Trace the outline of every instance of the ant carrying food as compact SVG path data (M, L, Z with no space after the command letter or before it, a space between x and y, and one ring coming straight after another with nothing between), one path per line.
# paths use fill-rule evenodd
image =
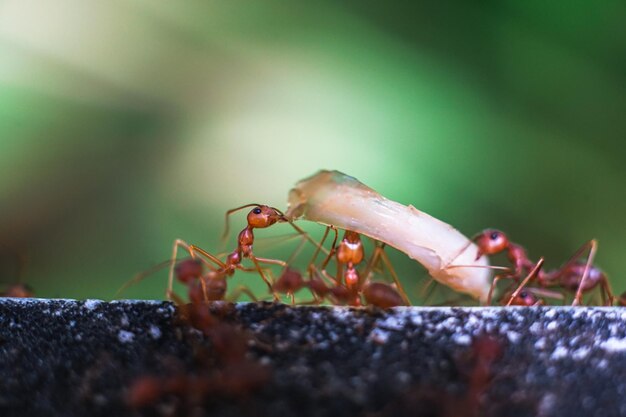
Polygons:
M544 271L540 266L533 275L529 273L538 265L529 258L524 248L510 241L504 232L493 229L488 229L478 234L473 240L478 246L477 259L483 255L494 255L506 251L507 256L513 267L512 272L494 277L487 300L489 305L496 284L501 279L512 279L518 284L525 274L530 274L511 295L517 296L526 283L532 281L541 287L557 287L575 293L573 305L582 305L582 293L589 292L600 285L602 298L604 304L612 305L614 298L607 277L600 269L593 265L593 261L597 248L597 240L592 240L581 246L563 266L550 271ZM586 262L581 263L579 259L588 249L589 251Z
M495 283L489 281L490 270L502 270L507 271L495 279L510 278L519 283L527 273L527 279L536 281L540 287L556 287L575 292L573 305L582 305L582 295L600 284L604 303L612 304L613 297L606 275L592 263L597 249L597 242L592 240L583 245L562 267L547 272L537 267L535 276L530 273L538 264L531 261L522 247L510 242L502 232L489 229L470 240L451 226L411 206L406 206L388 199L352 177L337 171L322 170L310 177L300 181L289 193L289 207L285 215L289 220L304 219L358 233L384 243L405 253L426 267L432 278L458 292L468 294L486 304L491 304ZM513 267L489 266L486 255L492 255L506 250ZM577 262L587 249L589 254L585 263ZM511 296L517 297L522 285Z
M509 269L490 266L486 257L475 258L477 245L451 226L411 206L406 206L388 199L356 179L338 171L327 171L323 170L310 177L300 181L289 193L289 207L285 215L289 220L304 219L358 233L390 246L403 252L423 265L435 280L459 292L468 294L484 303L487 299L490 287L489 278L489 269Z
M330 229L334 231L335 237L330 250L319 271L315 264L315 260L318 252L315 253L308 267L309 277L306 281L299 272L291 268L286 269L274 286L275 290L290 294L293 302L293 294L300 289L305 287L309 288L315 298L316 302L320 302L327 298L335 304L347 304L353 306L360 306L364 304L385 308L410 304L408 298L402 289L397 290L388 284L380 282L372 282L370 278L371 272L376 266L379 258L388 261L384 252L384 245L376 245L373 255L367 263L367 267L362 277L357 267L364 259L364 248L359 234L351 231L346 231L341 241L337 245L338 235L336 228L327 228L320 246L324 242ZM326 268L333 257L336 257L337 273L334 278L326 272ZM390 274L394 277L394 281L399 285L399 280L389 262ZM326 285L324 279L331 284Z

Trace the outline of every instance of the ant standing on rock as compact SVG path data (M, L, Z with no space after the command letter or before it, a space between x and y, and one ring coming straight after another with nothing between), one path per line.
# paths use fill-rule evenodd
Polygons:
M197 254L201 255L200 260L211 270L200 281L205 300L211 299L208 293L211 287L225 287L225 279L233 275L236 270L251 272L257 271L277 301L278 297L273 290L273 280L266 275L266 271L262 268L260 264L278 265L284 268L288 265L286 261L258 257L253 253L254 229L267 228L279 222L287 222L306 239L316 244L307 233L285 217L281 211L273 207L259 204L248 204L226 211L226 226L224 237L228 235L228 219L231 214L247 207L254 207L247 215L247 226L238 234L237 246L226 258L225 262L197 246L189 244L180 239L175 240L170 266L167 295L171 300L172 294L173 280L176 273L176 264L177 252L180 246L189 253L194 260ZM253 262L255 268L247 268L242 265L242 261L247 258ZM188 276L193 277L194 273Z
M386 308L401 305L410 305L409 301L401 286L399 286L400 292L388 284L379 282L371 282L370 275L377 265L379 258L383 259L396 283L401 285L389 261L384 253L384 245L377 244L362 277L357 267L364 259L364 248L359 234L350 230L345 231L343 239L337 244L338 236L337 229L328 227L320 244L324 242L330 228L335 232L335 238L332 244L331 249L321 266L321 273L315 265L316 252L308 267L309 279L305 280L300 273L290 268L286 269L274 286L275 291L291 294L294 303L293 294L301 288L308 287L315 297L317 302L321 302L324 298L330 298L333 303L355 306L363 305L362 296L366 304ZM337 267L337 274L334 278L326 272L326 268L334 255L336 259ZM330 287L325 283L323 278L330 282Z
M582 245L562 267L549 271L544 271L541 267L537 268L538 264L530 260L525 251L521 246L510 241L504 233L498 230L489 229L480 233L473 239L479 247L477 259L484 255L492 255L506 251L508 259L512 263L513 269L512 273L496 276L493 281L488 295L488 304L490 304L494 288L499 279L511 278L518 284L524 274L529 273L529 278L524 280L512 294L512 297L516 297L527 282L533 280L541 287L558 287L575 293L573 305L581 305L583 292L588 292L600 285L603 302L609 305L613 304L613 295L607 277L600 269L593 265L593 261L597 248L597 240L592 240ZM586 250L590 250L586 262L578 261ZM530 273L535 268L537 273Z

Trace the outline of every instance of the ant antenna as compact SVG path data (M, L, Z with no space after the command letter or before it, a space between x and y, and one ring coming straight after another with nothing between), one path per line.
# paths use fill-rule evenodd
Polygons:
M251 203L245 205L228 210L225 215L225 229L221 238L223 244L225 242L228 236L229 232L229 216L234 213L245 208L255 206L259 208L260 204L255 203Z

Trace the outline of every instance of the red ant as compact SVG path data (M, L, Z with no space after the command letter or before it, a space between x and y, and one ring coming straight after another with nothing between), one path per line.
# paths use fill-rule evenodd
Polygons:
M360 274L356 267L364 260L364 248L359 234L355 232L346 230L342 241L337 245L338 235L336 228L327 228L321 243L309 264L309 279L305 281L297 271L287 269L277 282L275 289L280 292L285 292L291 295L293 303L293 293L304 287L308 287L318 302L329 296L337 304L346 304L356 306L362 305L361 297L362 295L368 305L373 305L383 308L410 304L402 288L400 293L390 285L378 282L370 282L369 276L371 270L375 268L379 258L383 259L397 284L401 284L384 251L384 245L377 246L367 266L365 274L365 280L361 279ZM335 231L335 237L329 252L321 267L321 275L333 284L328 286L318 274L317 269L314 264L320 248L327 236L329 229ZM337 277L332 277L324 270L333 256L336 256L337 268Z
M226 276L214 270L205 273L203 263L196 259L187 259L178 263L175 268L175 276L178 281L188 286L188 295L191 303L200 303L208 301L218 301L226 299L227 285ZM248 295L253 301L257 300L256 296L245 286L240 286L228 296L228 300L237 300L242 293Z
M606 275L598 268L593 265L593 261L597 248L597 240L591 240L583 245L576 252L562 267L547 272L537 267L538 263L531 262L525 251L521 246L511 242L505 234L499 230L489 229L479 234L473 239L479 247L477 259L484 255L493 255L506 250L510 261L513 265L513 272L498 276L493 279L488 298L488 304L491 304L492 293L498 280L505 278L511 278L518 283L525 273L536 269L536 273L529 275L513 294L515 296L529 279L535 279L540 287L553 287L557 286L570 291L575 291L573 305L582 305L582 294L600 285L602 289L602 298L604 303L612 304L614 298ZM590 250L586 263L580 263L578 260L586 250Z
M228 277L232 276L237 269L249 272L257 271L272 293L273 284L271 279L266 276L266 272L261 268L261 263L286 267L288 263L280 260L256 257L253 252L254 228L266 228L280 222L288 222L294 229L308 240L312 240L307 233L287 219L281 211L273 207L257 204L248 204L226 211L226 227L223 238L228 235L228 219L231 214L248 207L255 207L247 214L247 226L238 234L237 245L236 249L227 256L225 262L195 245L191 245L179 239L175 241L172 255L167 294L168 298L172 297L173 280L175 275L175 265L178 248L182 247L195 259L197 252L204 257L199 259L211 270L208 274L209 279L200 281L205 296L208 301L207 283L216 283L220 280L224 281ZM247 268L241 265L243 258L249 258L253 263L255 268ZM278 299L275 293L273 298ZM214 268L214 263L219 268Z

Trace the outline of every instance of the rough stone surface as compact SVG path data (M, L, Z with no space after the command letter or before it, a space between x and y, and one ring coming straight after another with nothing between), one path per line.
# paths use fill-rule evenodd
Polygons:
M0 300L0 416L121 416L150 415L232 416L245 415L272 416L422 416L626 416L626 308L396 308L389 311L327 307L293 307L271 304L240 304L224 309L225 304L212 305L224 315L220 320L240 326L251 336L247 357L267 367L270 377L262 386L244 395L216 394L208 398L165 394L148 407L133 409L126 404L129 388L140 377L150 375L166 378L175 374L196 375L211 361L198 362L198 346L210 348L213 341L176 319L177 311L169 302L114 302L58 300Z

